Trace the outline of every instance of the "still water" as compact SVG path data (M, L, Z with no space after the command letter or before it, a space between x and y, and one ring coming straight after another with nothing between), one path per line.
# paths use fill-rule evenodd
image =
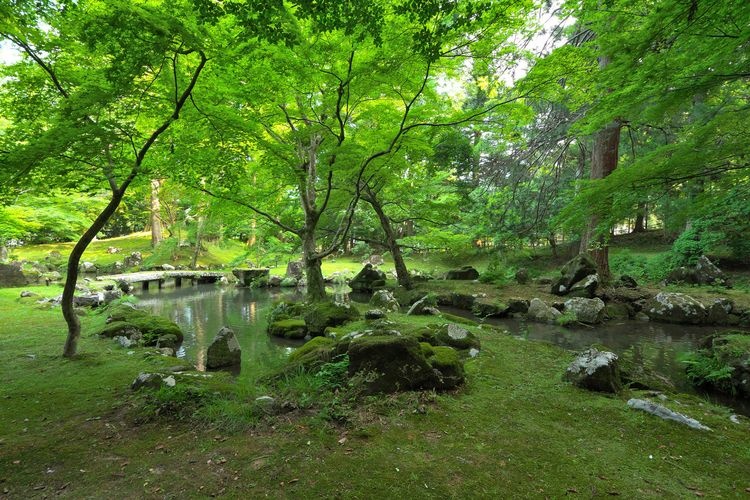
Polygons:
M275 300L298 300L303 297L293 290L272 292L245 288L226 287L208 284L181 288L165 288L137 292L139 306L157 315L169 318L180 326L185 335L184 341L176 355L197 366L197 370L204 370L206 350L222 326L230 327L235 333L242 349L242 370L247 372L273 368L279 365L299 342L286 341L269 336L266 332L268 314Z
M242 374L278 367L288 355L300 342L283 340L271 337L266 333L267 317L275 300L302 300L302 295L293 290L255 290L243 288L223 287L209 284L183 288L168 288L138 292L139 305L158 315L170 318L182 328L186 338L177 354L201 370L205 368L205 350L222 326L229 326L235 333L242 347ZM632 321L611 321L596 327L566 328L514 319L489 319L489 323L502 327L518 338L552 343L569 350L582 350L594 344L602 344L624 358L654 370L670 378L681 392L694 392L685 375L684 366L679 360L680 355L697 347L701 339L714 332L713 328ZM745 414L750 414L750 403L743 401L730 401L723 397L725 404L729 404ZM446 312L471 317L469 312L444 308ZM352 295L352 300L367 300L364 298Z

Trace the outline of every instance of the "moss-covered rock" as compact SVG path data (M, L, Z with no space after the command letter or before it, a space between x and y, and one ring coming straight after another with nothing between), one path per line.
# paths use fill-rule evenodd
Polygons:
M432 351L431 355L427 356L428 361L433 368L439 372L438 383L435 388L440 389L451 389L463 384L465 378L464 373L464 367L457 352L453 348L442 346L430 346Z
M324 362L330 359L330 353L333 347L336 343L334 339L325 337L315 337L310 340L298 348L289 355L289 363L300 363L305 364L304 361L309 360L318 359Z
M345 305L341 305L328 301L314 303L308 306L304 316L304 321L306 325L308 333L312 336L322 336L327 328L341 325L350 321L357 320L360 316L359 311L354 307Z
M631 306L626 303L618 302L611 302L605 306L604 312L606 317L612 320L621 320L628 319L632 314Z
M458 349L480 348L480 341L475 335L459 325L451 323L440 326L436 333L436 339L442 344Z
M503 317L508 315L509 311L509 307L505 304L484 299L479 299L475 301L471 310L474 315L484 318L489 317Z
M301 319L305 311L305 306L303 303L293 302L278 302L268 315L268 324L270 325L276 322L284 320L298 318L296 319Z
M282 338L293 339L302 339L307 335L308 331L305 321L301 319L283 319L269 324L268 331L271 335Z
M184 337L183 333L178 325L170 320L135 308L127 304L118 304L107 309L108 315L107 323L96 332L100 336L110 338L117 336L124 336L131 338L135 333L140 333L144 345L149 346L159 345L161 347L176 347L183 341Z
M349 361L349 375L353 376L358 374L362 376L362 383L368 393L388 393L403 390L407 390L437 386L438 381L436 373L428 362L418 341L412 336L373 336L371 337L362 337L352 340L348 349Z

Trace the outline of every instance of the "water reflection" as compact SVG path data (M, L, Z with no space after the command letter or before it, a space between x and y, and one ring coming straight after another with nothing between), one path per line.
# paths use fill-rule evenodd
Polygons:
M207 347L221 327L228 326L235 332L242 348L242 373L272 368L279 365L288 354L292 343L270 337L266 332L267 315L275 299L300 300L301 296L294 291L272 293L265 290L254 290L242 288L224 287L209 284L183 288L167 288L142 291L138 292L139 305L155 314L169 318L180 326L185 334L185 339L177 354L196 366L200 370L205 370L205 359Z

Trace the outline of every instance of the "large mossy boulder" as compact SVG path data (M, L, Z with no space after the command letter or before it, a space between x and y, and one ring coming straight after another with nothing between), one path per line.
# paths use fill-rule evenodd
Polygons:
M384 272L377 269L368 263L363 268L349 283L349 285L353 291L370 293L377 289L384 287L386 277Z
M107 309L108 316L106 324L95 332L101 337L112 338L119 336L125 336L131 339L135 336L147 346L175 347L183 341L184 337L183 333L177 324L166 318L154 315L126 304L118 304Z
M479 273L473 266L467 265L460 268L450 270L446 273L445 278L447 280L475 280L479 278Z
M465 377L464 367L457 351L449 347L441 346L433 346L428 343L420 343L422 351L431 367L436 371L438 376L435 387L437 389L452 389L457 387L464 383Z
M385 393L431 387L437 385L437 378L435 372L425 356L419 343L416 338L409 336L373 336L371 337L360 337L351 341L348 348L349 364L349 375L353 376L358 374L362 376L362 382L367 392L372 393Z
M618 362L618 356L611 352L601 351L591 348L580 353L568 367L563 378L581 388L594 391L616 393L622 389L622 382Z
M448 323L437 328L435 332L435 339L441 344L457 349L469 349L473 348L478 349L480 348L480 341L475 335L464 328L458 325L452 323Z
M336 343L334 339L327 337L314 337L298 348L293 351L289 356L288 362L305 366L316 365L330 360Z
M338 326L357 319L361 316L359 312L354 306L340 304L336 304L330 301L324 301L309 304L304 315L304 321L309 335L314 337L324 335L326 328Z
M303 319L295 318L285 319L272 322L268 327L268 333L276 337L291 339L302 339L306 337L308 333L307 327L305 322Z
M553 282L551 289L551 293L557 295L565 295L569 293L575 284L589 276L597 273L596 265L588 254L579 254L565 264L561 270L561 275L557 280Z
M495 318L504 317L508 315L510 311L508 306L503 303L486 299L478 299L474 301L471 311L474 315L483 318Z
M653 298L647 301L643 309L643 311L651 320L679 324L700 324L704 323L707 317L707 312L703 304L690 296L682 293L661 292Z
M241 348L234 331L227 327L222 327L219 331L207 350L206 357L206 368L211 369L238 366L241 364Z

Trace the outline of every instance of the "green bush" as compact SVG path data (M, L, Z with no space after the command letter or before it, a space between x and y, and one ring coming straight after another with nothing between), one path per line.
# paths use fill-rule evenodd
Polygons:
M637 280L656 281L662 281L675 266L673 257L671 253L666 253L658 254L652 257L648 257L641 255L635 255L628 250L622 250L610 258L610 267L614 275L629 275Z
M722 391L732 393L733 389L731 382L733 368L709 352L701 349L700 351L687 353L681 356L678 360L686 365L686 372L688 379L696 386L711 385Z
M364 258L368 258L372 253L372 249L369 244L363 241L358 241L352 246L351 253L356 256Z
M507 265L505 261L500 259L496 256L493 256L489 263L486 271L480 274L479 281L483 283L492 283L502 285L512 282L516 272L514 268Z

